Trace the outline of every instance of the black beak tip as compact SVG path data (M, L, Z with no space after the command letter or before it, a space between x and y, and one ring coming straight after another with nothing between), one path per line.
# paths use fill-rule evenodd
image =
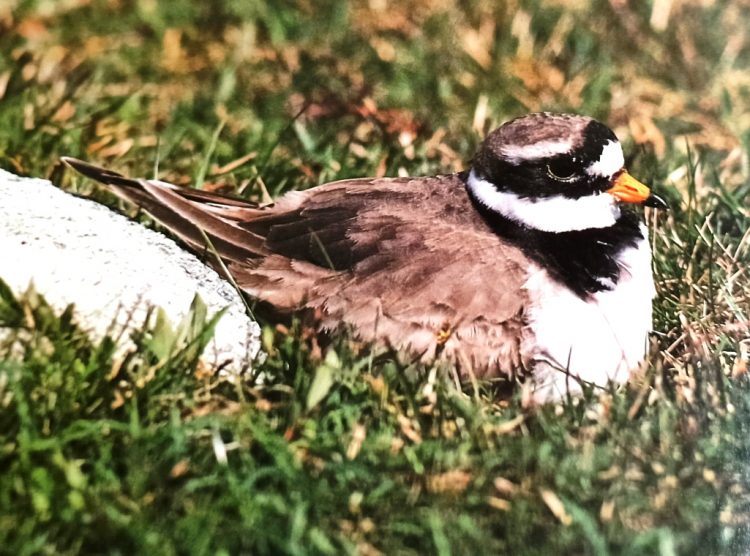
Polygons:
M669 210L669 206L662 198L652 192L649 196L642 204L649 207L665 210Z

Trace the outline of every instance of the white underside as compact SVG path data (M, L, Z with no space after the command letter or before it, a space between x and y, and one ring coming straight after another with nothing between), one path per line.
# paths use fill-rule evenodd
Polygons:
M615 198L607 193L598 193L574 199L560 195L539 199L532 199L520 196L512 192L500 191L489 181L479 178L472 169L466 183L476 199L490 209L513 221L534 229L549 232L562 232L596 228L605 228L615 224L620 215L620 209Z
M525 285L532 303L529 313L529 325L533 334L526 348L533 362L534 372L534 399L540 403L562 398L568 393L580 393L582 389L581 381L604 387L610 380L619 383L627 380L631 370L639 366L646 354L648 337L652 324L652 300L655 294L651 266L651 255L648 241L644 239L634 248L629 248L622 252L619 260L623 270L615 290L595 293L590 300L583 300L551 278L546 270L534 266ZM645 227L641 226L643 234L647 238Z

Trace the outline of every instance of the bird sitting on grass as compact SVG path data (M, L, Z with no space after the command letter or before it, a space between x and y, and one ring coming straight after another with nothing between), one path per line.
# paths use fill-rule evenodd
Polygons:
M421 361L449 360L464 377L513 377L525 382L538 402L581 391L583 384L606 385L609 381L624 382L646 355L654 292L648 234L640 216L625 204L667 208L664 202L625 170L621 145L609 127L587 117L565 114L535 113L510 121L487 136L466 172L428 177L348 179L288 193L269 206L149 179L132 179L76 159L62 158L66 165L106 185L119 196L143 208L195 251L205 253L207 248L221 258L212 262L228 272L241 290L281 314L314 313L321 331L350 330L360 340L386 345Z

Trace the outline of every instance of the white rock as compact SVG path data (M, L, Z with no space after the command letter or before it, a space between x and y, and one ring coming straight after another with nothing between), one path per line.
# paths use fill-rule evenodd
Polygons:
M173 325L178 323L187 312L196 292L206 304L210 315L227 308L217 325L213 339L204 352L203 359L207 364L218 367L230 362L225 369L235 372L245 371L259 353L259 327L247 314L238 293L214 271L167 237L130 220L100 204L64 192L45 180L22 178L0 169L0 276L17 294L25 291L31 284L56 309L61 310L73 302L78 323L95 337L102 337L113 330L129 330L142 327L148 309L155 306L163 308Z

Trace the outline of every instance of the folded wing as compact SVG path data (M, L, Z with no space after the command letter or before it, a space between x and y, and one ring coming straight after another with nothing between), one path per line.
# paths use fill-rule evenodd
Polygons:
M64 158L63 162L89 177L108 185L115 194L143 208L197 252L204 253L220 269L226 267L241 289L283 313L304 310L318 311L324 328L350 327L362 340L379 341L428 360L442 355L479 374L506 372L523 364L521 353L526 259L520 251L492 233L472 207L459 175L419 178L345 180L286 195L273 205L262 207L242 199L180 187L157 180L132 179L76 159ZM224 265L210 257L216 252Z

